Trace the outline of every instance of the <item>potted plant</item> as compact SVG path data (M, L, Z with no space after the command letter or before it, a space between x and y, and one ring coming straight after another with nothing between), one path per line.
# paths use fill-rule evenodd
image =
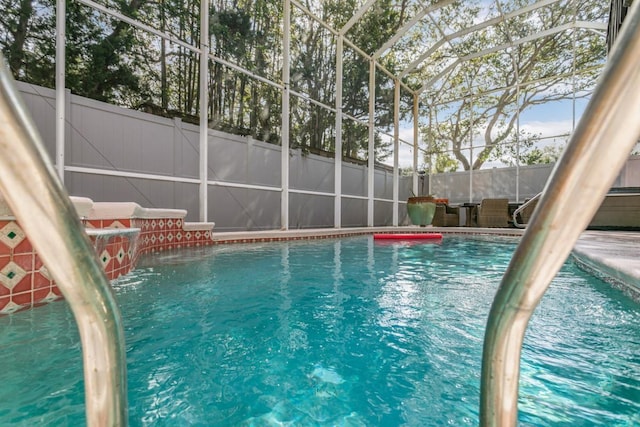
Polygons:
M431 195L420 195L416 196L412 191L412 196L407 199L407 211L412 224L424 227L432 223L436 208L436 199ZM421 170L418 174L422 182L421 188L424 188L424 178L425 172Z
M432 223L436 208L435 198L429 194L425 196L412 196L407 199L407 207L409 218L414 225L418 225L423 227Z

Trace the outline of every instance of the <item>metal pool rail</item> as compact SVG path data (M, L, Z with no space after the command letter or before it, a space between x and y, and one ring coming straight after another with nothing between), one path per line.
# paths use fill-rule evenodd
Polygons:
M39 135L29 115L20 98L3 56L0 54L0 188L8 204L68 302L78 325L83 351L87 422L88 426L125 426L128 422L126 371L124 339L121 317L109 284L75 210L61 183L50 164L45 160L47 156Z
M526 202L515 210L512 215L513 223L516 228L525 228L527 224L520 224L518 221L517 216L527 208L534 203L537 203L537 200L541 197L543 193L541 192L540 192Z
M634 1L631 7L598 85L570 141L547 183L534 214L503 278L491 308L485 334L482 371L480 409L480 426L516 426L521 346L529 319L552 280L570 253L579 236L589 223L640 136L640 7L640 1Z

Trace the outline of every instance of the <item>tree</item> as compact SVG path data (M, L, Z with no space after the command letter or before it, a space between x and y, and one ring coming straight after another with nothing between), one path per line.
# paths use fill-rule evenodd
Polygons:
M133 29L126 22L113 20L113 22L103 21L101 24L104 34L88 46L86 59L81 70L81 81L77 90L80 95L107 102L115 100L121 91L130 91L138 93L142 90L132 61L126 60L131 58L135 42ZM135 16L146 0L132 0L128 3L122 0L118 2L123 13L130 16ZM110 32L106 33L106 28L110 28Z
M584 30L561 31L541 37L534 37L543 31L557 28L572 21L577 9L585 20L602 20L607 12L607 6L594 0L580 0L575 2L557 2L539 10L535 20L526 14L515 17L484 31L479 31L438 53L439 58L454 57L467 57L448 75L437 89L429 92L429 102L422 107L423 114L432 118L430 129L423 127L424 138L432 144L430 152L455 161L466 170L479 168L488 160L505 151L500 148L510 142L519 141L525 149L531 147L534 142L530 135L516 135L518 114L531 107L555 101L588 96L594 85L605 57L605 38L598 36L588 36ZM478 10L463 7L447 17L449 26L460 27L459 21L476 22ZM508 9L513 10L528 4L525 0L510 0ZM490 47L511 46L479 56L474 54ZM426 82L432 78L433 74L421 76ZM439 160L435 163L449 165L449 161ZM469 154L472 143L474 147L473 158ZM518 41L528 37L532 39L524 43Z
M54 8L55 2L51 0L0 0L0 12L3 17L0 27L0 45L9 67L15 78L25 81L30 81L36 84L46 86L53 86L55 79L55 21Z
M372 54L394 35L397 31L421 6L406 0L400 1L383 0L376 3L372 12L365 15L347 34L349 40L366 52ZM352 49L345 49L343 60L344 67L343 86L343 111L356 118L364 119L369 117L368 101L369 97L369 63ZM393 88L385 75L377 71L375 93L376 115L373 120L377 128L389 128L393 122ZM368 149L368 137L362 126L348 120L343 123L343 148L345 157L357 157L359 153L366 153ZM359 3L352 0L348 2L338 1L336 7L341 12L332 22L336 28L340 28L351 18ZM376 134L374 143L376 160L382 161L391 154L390 144L384 143ZM396 65L393 57L380 57L380 63L393 72Z
M168 42L75 1L67 4L67 86L73 93L129 107L149 107L149 111L198 123L198 115L207 113L211 127L279 143L281 91L227 64L239 65L253 74L280 84L282 69L282 2L271 0L213 0L210 12L209 51L218 59L209 61L209 112L201 112L198 85L200 68L199 55L178 43ZM423 130L440 167L451 169L453 164L462 164L465 169L478 168L487 160L514 154L500 148L517 139L523 148L519 154L532 152L535 140L522 133L516 135L516 113L532 106L573 96L567 83L574 67L577 71L575 85L580 97L587 95L599 71L593 67L604 60L604 39L566 30L524 43L517 41L538 32L570 23L574 18L574 9L581 11L578 20L591 21L606 16L606 7L595 0L555 2L527 15L522 15L446 43L428 59L429 65L404 83L429 81L441 71L437 65L456 58L468 57L436 82L437 90L427 90L422 112L433 117L432 128ZM17 79L50 87L54 87L55 31L54 0L0 0L0 9L4 17L0 25L0 44ZM319 103L333 107L335 103L335 69L337 36L294 7L291 36L291 63L292 89ZM200 2L193 0L113 0L108 6L193 46L200 47ZM372 55L425 5L409 0L380 0L344 35L368 55ZM379 58L386 69L400 72L402 60L425 51L423 35L443 37L443 28L463 29L478 21L486 2L455 2L440 9L437 24L419 26L419 32L398 41L393 53ZM335 113L292 95L291 143L298 146L327 151L334 150ZM343 112L366 124L369 118L369 60L347 44L343 56ZM363 3L357 0L301 1L337 30L343 27ZM393 121L393 81L378 69L376 76L374 126L389 130ZM367 157L368 125L345 118L342 131L344 157ZM375 135L376 161L390 154L388 142ZM531 2L524 0L504 0L501 7L511 10ZM489 47L510 44L511 48L478 56L473 54ZM473 140L475 148L471 159L466 151Z
M553 163L557 162L560 157L562 153L563 147L556 145L546 146L541 148L535 147L530 151L526 153L521 155L522 164L530 165L535 164L546 164Z

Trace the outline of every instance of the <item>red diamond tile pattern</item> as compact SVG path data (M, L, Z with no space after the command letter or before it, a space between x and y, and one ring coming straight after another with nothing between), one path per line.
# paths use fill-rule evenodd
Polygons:
M183 248L187 247L211 245L214 243L211 237L211 231L205 231L194 233L184 232L183 228L183 220L179 218L170 218L168 219L134 219L132 226L141 229L140 235L138 241L138 254Z
M24 234L18 222L9 220L1 220L0 228L3 232L3 237L0 241L0 315L10 313L40 304L52 290L54 286L52 280L38 271L42 268L42 263Z
M0 315L6 314L44 304L62 298L61 293L29 241L25 236L17 221L1 220L0 229L4 231L3 237L0 241ZM101 244L101 253L97 255L101 261L108 279L113 280L131 271L134 267L139 255L148 253L193 246L213 245L210 231L191 233L183 232L183 218L139 219L131 218L112 220L85 220L85 226L89 229L113 229L117 234L117 229L130 228L140 228L140 234L135 245L127 236L116 234L108 238L106 245Z

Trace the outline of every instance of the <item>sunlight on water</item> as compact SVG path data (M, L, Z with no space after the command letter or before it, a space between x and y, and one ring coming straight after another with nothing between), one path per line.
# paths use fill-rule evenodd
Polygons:
M116 297L123 313L127 350L130 426L477 426L483 331L493 296L515 247L515 240L446 238L439 244L377 244L369 237L307 242L227 246L169 252L144 261L135 272L114 282ZM637 303L568 263L552 284L531 321L524 343L519 405L521 426L640 426L640 314ZM65 302L60 302L0 319L0 362L4 367L0 392L0 425L41 426L79 425L85 422L82 371L77 329Z

